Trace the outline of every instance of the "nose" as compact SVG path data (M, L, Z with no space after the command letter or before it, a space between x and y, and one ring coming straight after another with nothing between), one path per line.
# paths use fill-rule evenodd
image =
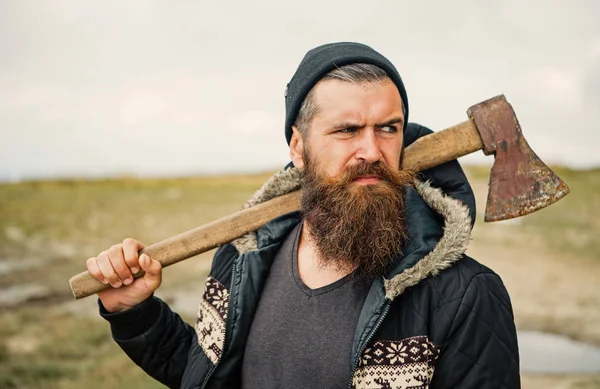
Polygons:
M355 154L356 159L369 163L373 163L378 161L382 159L382 154L379 145L378 139L375 132L373 128L366 128L361 132L361 136L357 140L358 144L357 150Z

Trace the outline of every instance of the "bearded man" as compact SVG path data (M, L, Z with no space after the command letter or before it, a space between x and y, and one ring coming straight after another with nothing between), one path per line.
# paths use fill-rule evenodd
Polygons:
M218 249L201 300L195 327L189 326L152 292L160 286L161 268L158 262L137 253L144 245L130 238L86 262L91 275L114 287L99 294L101 316L110 321L113 337L126 353L150 375L169 387L210 388L519 388L518 350L511 301L499 277L489 269L465 255L475 212L472 190L456 160L417 175L401 169L402 148L430 130L408 122L408 98L401 78L393 64L372 48L358 43L333 43L308 51L286 90L286 138L290 146L292 164L269 180L245 206L249 207L302 187L302 210L276 218L258 230ZM143 268L145 276L134 281L131 274Z

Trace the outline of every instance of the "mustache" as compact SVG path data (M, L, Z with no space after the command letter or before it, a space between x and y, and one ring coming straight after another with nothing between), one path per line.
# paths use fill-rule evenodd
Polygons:
M373 163L363 162L345 167L343 171L338 176L327 179L329 185L333 185L344 186L349 185L352 181L365 176L371 176L376 177L383 181L394 184L400 182L404 183L412 181L414 177L414 173L409 171L395 170L379 160ZM410 178L406 178L407 174Z

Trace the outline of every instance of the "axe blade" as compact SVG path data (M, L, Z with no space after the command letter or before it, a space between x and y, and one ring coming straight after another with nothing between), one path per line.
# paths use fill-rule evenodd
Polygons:
M490 174L489 189L485 215L485 222L505 220L529 214L554 203L570 192L568 187L535 153L528 144L522 134L520 125L512 108L503 95L501 95L473 106L467 112L475 123L483 143L483 150L486 155L494 154L495 159Z

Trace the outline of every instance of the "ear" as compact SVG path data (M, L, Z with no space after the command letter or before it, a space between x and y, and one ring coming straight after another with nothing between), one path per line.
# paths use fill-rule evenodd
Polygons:
M293 133L290 142L290 157L293 163L296 168L304 168L305 164L304 160L303 155L304 146L302 137L299 131L296 126L292 126Z

